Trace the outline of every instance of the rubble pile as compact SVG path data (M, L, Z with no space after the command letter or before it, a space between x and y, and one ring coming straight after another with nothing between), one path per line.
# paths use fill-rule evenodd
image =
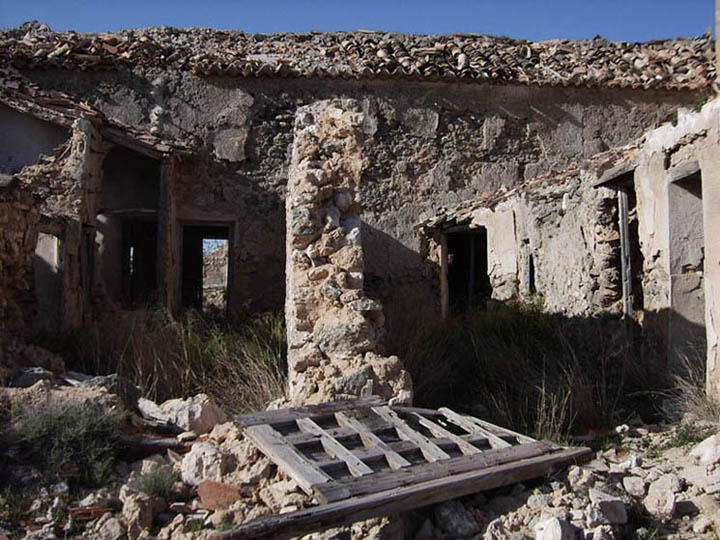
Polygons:
M518 484L506 490L478 494L462 501L454 500L437 506L419 522L415 540L466 538L488 540L527 539L550 540L610 540L624 538L714 539L720 526L720 435L712 435L700 443L690 444L683 440L684 433L700 431L711 432L718 426L698 423L694 425L618 427L613 447L596 453L595 459L584 465L573 467L536 486Z
M45 407L77 404L99 406L106 410L125 410L131 413L123 438L123 447L113 473L99 489L70 489L65 481L49 485L39 472L26 464L8 448L0 449L3 456L0 474L12 491L0 492L0 506L9 505L8 497L18 497L32 502L16 523L0 522L0 537L24 531L27 538L58 538L66 536L93 539L144 538L153 530L159 538L209 538L217 531L256 517L303 508L311 502L296 484L278 472L275 466L244 440L235 426L217 406L204 394L157 404L140 396L140 389L116 375L93 377L74 372L66 372L54 356L53 370L39 367L19 369L11 378L7 387L0 388L0 406L15 410L40 410ZM163 478L170 478L166 494L155 486Z
M104 485L93 489L69 487L67 481L49 481L4 449L0 472L14 489L0 493L0 508L10 509L13 497L25 499L25 505L12 522L5 521L8 510L0 516L0 537L25 533L27 539L70 537L100 539L141 538L176 539L207 538L255 518L303 509L316 503L243 437L238 428L203 394L157 404L140 396L141 390L116 375L93 377L63 370L61 359L34 347L25 354L43 357L48 368L35 367L18 370L10 380L10 387L0 388L0 407L37 407L53 403L93 403L108 410L121 409L131 412L120 459ZM549 477L455 500L411 512L405 520L405 533L416 540L471 538L475 540L537 539L546 540L607 540L629 538L713 539L720 526L720 435L716 425L697 421L691 424L619 426L591 461ZM306 536L315 540L354 537L394 537L385 517Z
M384 317L380 303L367 297L364 292L364 262L358 189L363 164L362 133L364 116L358 103L351 101L330 100L303 107L297 112L286 202L287 213L286 314L288 342L289 398L294 403L315 403L374 394L395 402L409 403L412 398L412 382L397 356L385 357L378 354L382 344Z
M714 78L714 53L712 36L672 40L657 40L645 43L611 42L601 38L578 41L554 39L543 43L482 35L409 35L368 31L294 34L247 34L241 31L221 31L203 28L179 29L167 27L120 31L113 34L82 34L74 32L53 33L45 24L34 22L0 33L0 62L22 68L59 68L87 70L155 67L191 71L197 74L251 77L301 77L365 79L372 78L402 78L451 81L472 81L551 86L591 86L621 88L699 89L708 87Z

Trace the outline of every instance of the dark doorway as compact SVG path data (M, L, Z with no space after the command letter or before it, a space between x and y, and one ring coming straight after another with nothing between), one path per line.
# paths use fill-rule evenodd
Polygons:
M155 299L157 283L157 224L155 220L125 219L122 226L123 264L123 295L127 304L133 306L150 303Z
M488 273L488 257L487 230L483 227L472 231L447 233L448 267L448 289L450 310L452 314L458 314L473 309L484 309L491 296L492 289Z
M227 306L227 289L229 269L229 225L184 225L183 230L182 269L182 301L183 307L206 311L212 311L218 314L225 314Z

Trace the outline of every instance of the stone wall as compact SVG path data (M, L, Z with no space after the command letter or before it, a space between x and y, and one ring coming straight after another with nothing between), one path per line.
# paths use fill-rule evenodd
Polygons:
M574 88L551 88L400 81L350 81L205 78L148 68L131 74L88 72L69 78L56 71L29 71L25 74L43 87L59 89L93 104L111 118L187 143L195 154L178 164L176 203L178 220L230 223L234 226L235 247L229 305L239 310L277 309L283 302L284 240L284 203L294 114L297 108L320 99L343 97L356 99L364 114L364 128L374 141L364 149L368 159L360 189L363 200L363 232L366 260L366 289L386 305L389 331L410 307L418 305L436 313L439 309L433 271L421 252L421 242L413 227L419 218L441 206L516 184L550 170L562 169L603 149L621 145L670 115L679 106L697 101L698 93Z
M641 246L645 262L643 283L646 317L658 333L668 341L668 364L673 369L683 368L683 362L701 362L705 347L707 360L707 392L720 397L720 349L718 345L720 330L720 250L715 233L719 225L720 187L720 103L715 99L696 112L682 111L675 121L649 133L640 153L638 166L635 172L635 188L637 192ZM688 186L682 184L688 180L695 182L701 191L691 187L694 212L688 205ZM679 199L673 192L679 189L685 192Z
M620 272L620 242L618 226L616 194L608 188L592 188L593 180L597 179L596 170L576 169L557 177L548 176L504 197L495 204L481 205L470 213L461 228L470 231L483 227L487 232L488 277L492 288L491 300L502 302L519 299L537 304L546 311L571 316L588 316L604 313L618 314L622 312ZM444 234L438 230L429 240L431 244L427 250L440 272L439 281L443 290L442 299L444 311L448 312L447 260L443 253Z
M288 341L289 397L293 403L312 403L375 394L392 401L408 403L412 399L410 378L398 358L381 356L384 318L381 305L364 293L364 256L361 238L361 210L359 196L361 173L365 165L363 122L365 118L358 103L350 100L331 100L316 103L299 109L296 117L286 205L286 250L288 254L286 268L286 318Z
M16 180L0 177L0 379L5 378L4 367L6 363L4 356L6 346L10 339L21 334L24 329L27 304L31 302L32 270L33 256L37 239L39 211L30 191L26 189Z

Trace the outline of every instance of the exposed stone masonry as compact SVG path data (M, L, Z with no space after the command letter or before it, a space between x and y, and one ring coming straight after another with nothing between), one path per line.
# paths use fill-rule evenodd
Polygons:
M363 290L364 263L361 233L360 207L357 191L363 165L363 114L356 101L328 99L299 109L296 118L286 205L287 216L286 315L288 337L289 397L295 403L312 403L347 397L374 394L399 402L408 402L412 399L410 378L397 356L385 357L380 355L384 319L381 305L366 296Z

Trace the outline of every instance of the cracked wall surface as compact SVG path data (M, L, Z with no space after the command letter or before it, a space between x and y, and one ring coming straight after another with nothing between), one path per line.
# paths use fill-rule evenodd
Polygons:
M131 73L84 72L73 78L61 77L59 71L27 71L23 73L43 88L56 89L89 102L113 119L186 143L193 151L176 166L176 219L233 223L237 248L228 302L235 311L277 309L283 303L284 239L284 204L294 115L298 108L318 100L344 96L357 100L365 115L364 128L374 142L365 149L368 160L361 183L363 231L366 247L366 289L386 306L389 333L407 310L420 303L429 311L439 312L438 291L414 227L420 217L432 214L438 206L454 203L504 186L511 187L551 170L560 170L598 151L620 145L663 120L679 105L695 102L698 93L685 92L544 88L399 81L342 81L255 79L212 79L148 68Z
M357 102L350 100L326 100L299 109L296 116L286 204L287 228L286 302L285 307L288 340L289 398L294 403L311 403L376 394L395 403L409 403L413 397L410 377L396 356L381 356L384 318L381 305L366 295L364 289L364 258L359 191L362 170L366 163L363 128L365 116Z

